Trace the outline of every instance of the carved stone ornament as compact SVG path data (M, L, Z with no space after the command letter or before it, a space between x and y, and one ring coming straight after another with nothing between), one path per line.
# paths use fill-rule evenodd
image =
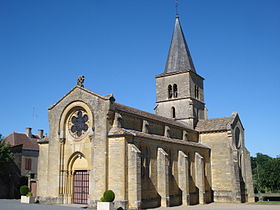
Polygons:
M89 128L89 121L88 116L86 112L82 110L77 110L71 115L69 119L69 123L68 127L69 129L69 133L76 139L80 139L84 137L87 132Z
M66 143L65 142L65 138L59 138L59 142L62 144Z
M77 79L77 86L84 87L84 83L83 85L85 77L82 75L81 77L80 75Z

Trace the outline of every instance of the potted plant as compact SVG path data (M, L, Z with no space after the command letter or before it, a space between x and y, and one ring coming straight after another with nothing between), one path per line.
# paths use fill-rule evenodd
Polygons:
M32 196L32 192L29 192L29 190L28 186L24 185L20 187L21 201L21 203L33 203L35 202L35 198L36 197Z
M112 210L114 209L113 202L115 198L115 195L113 191L111 190L106 190L103 195L104 196L100 199L101 200L97 202L97 210Z

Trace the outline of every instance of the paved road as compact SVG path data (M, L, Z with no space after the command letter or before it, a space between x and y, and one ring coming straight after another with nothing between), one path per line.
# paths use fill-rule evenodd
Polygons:
M77 210L82 209L80 205L72 205L71 207L63 205L64 206L58 205L51 205L33 204L22 204L21 205L20 200L6 199L0 199L0 210Z
M197 205L186 207L179 206L179 207L162 208L158 208L152 209L150 210L204 210L208 209L213 210L280 210L280 205L268 205L246 204L223 204L211 203L213 204L201 205ZM81 205L73 205L69 206L63 205L52 205L30 204L21 204L19 200L12 200L0 199L0 210L76 210L83 209Z

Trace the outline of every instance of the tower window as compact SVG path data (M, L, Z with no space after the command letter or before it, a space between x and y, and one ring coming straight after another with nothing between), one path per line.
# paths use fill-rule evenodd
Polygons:
M176 118L176 112L175 107L172 107L171 110L172 114L172 118Z
M172 98L172 85L169 85L168 88L168 98Z
M173 94L174 98L177 98L178 94L177 88L177 84L174 84L173 87Z

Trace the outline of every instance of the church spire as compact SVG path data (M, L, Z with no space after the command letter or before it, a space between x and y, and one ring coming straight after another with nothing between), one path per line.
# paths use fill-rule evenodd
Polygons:
M176 14L176 18L174 30L170 47L164 73L168 73L186 71L191 71L195 72L195 68L192 61L191 55L188 48L180 23L178 14Z

